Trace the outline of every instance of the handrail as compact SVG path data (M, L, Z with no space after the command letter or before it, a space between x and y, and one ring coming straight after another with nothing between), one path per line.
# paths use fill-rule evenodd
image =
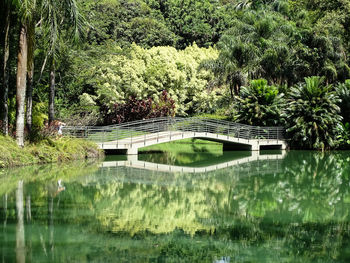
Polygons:
M167 132L171 134L173 132L196 132L218 134L236 138L249 140L254 139L284 140L285 129L282 127L267 127L253 126L221 120L216 120L205 118L197 118L193 117L189 118L173 117L161 117L157 118L135 121L119 124L104 126L66 126L62 128L63 134L65 135L84 138L99 142L118 141L128 139L132 141L133 138L140 138L143 136L145 140L151 136L158 136L163 132Z

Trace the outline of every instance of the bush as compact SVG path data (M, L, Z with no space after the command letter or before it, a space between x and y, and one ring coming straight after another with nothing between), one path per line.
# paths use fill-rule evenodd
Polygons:
M106 109L105 112L105 124L113 124L126 122L145 119L154 118L158 117L175 116L175 101L169 97L168 93L164 90L162 94L158 103L156 103L150 98L143 100L139 100L134 97L130 97L128 101L124 104L115 104L112 110Z

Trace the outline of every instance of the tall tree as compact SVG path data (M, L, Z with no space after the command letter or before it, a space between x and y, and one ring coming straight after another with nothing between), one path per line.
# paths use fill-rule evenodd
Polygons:
M3 123L2 130L5 135L8 135L8 101L9 79L9 69L8 64L10 49L9 33L10 25L10 17L11 5L10 1L5 1L4 4L5 13L4 20L5 18L4 29L4 44L3 48L4 48L3 66L3 70L2 74L3 76L2 82L3 80L3 99L2 97L3 105L3 112L2 121Z
M18 12L20 23L19 43L18 47L17 64L16 89L16 105L17 109L16 116L16 140L18 145L22 147L24 146L24 139L25 117L25 105L27 72L28 54L28 26L32 20L34 11L36 8L36 0L17 0L13 1Z
M64 1L58 0L42 0L42 11L43 27L45 28L46 36L48 40L48 51L47 56L50 57L50 68L49 101L49 107L48 111L49 119L50 124L55 118L55 107L54 103L55 93L55 77L56 71L55 66L55 61L56 53L58 49L58 38L68 31L72 30L75 39L79 35L79 31L82 26L82 18L79 12L77 4L75 0L68 0Z
M55 61L53 56L52 58L50 70L50 74L49 89L49 124L51 124L55 119Z
M221 50L219 57L215 60L209 60L202 63L201 68L209 69L216 75L217 81L219 85L224 84L228 86L230 91L231 97L233 99L235 95L239 95L239 91L240 87L244 84L249 74L254 71L257 52L257 48L253 44L249 43L245 43L228 35L223 36L218 45L220 52Z
M26 85L27 63L28 42L27 44L27 25L25 21L21 21L19 41L18 55L16 85L16 103L17 108L16 119L16 136L17 144L22 147L24 146L24 136L25 114L25 107Z
M27 81L26 112L27 130L30 135L32 128L32 115L33 99L32 94L33 96L34 82L34 61L35 39L35 18L33 17L29 23L28 26L28 52L27 73Z

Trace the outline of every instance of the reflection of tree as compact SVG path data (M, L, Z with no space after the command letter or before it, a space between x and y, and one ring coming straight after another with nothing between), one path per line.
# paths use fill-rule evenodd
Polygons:
M159 152L157 153L143 155L139 155L139 160L149 161L150 162L167 164L172 165L190 165L199 161L203 161L212 159L222 155L222 145L218 143L215 143L202 140L193 139L190 144L186 139L185 143L178 141L179 142L166 143L145 148L146 149L152 152Z
M7 207L8 201L8 197L7 193L3 195L3 237L5 243L7 243L7 223L8 211ZM2 246L2 263L5 263L5 246Z
M5 169L0 172L4 173L0 175L0 196L13 191L17 188L17 184L19 180L23 180L25 183L34 181L36 185L37 184L42 183L48 181L61 179L66 180L71 180L77 177L95 172L98 168L98 162L71 162L73 163L41 165L18 167L20 168ZM45 194L42 190L40 194Z
M22 180L18 182L18 184L16 192L16 205L17 217L16 238L16 261L21 263L21 262L25 263L25 256L26 252L25 247L25 243L24 222L24 208L23 187L23 182Z

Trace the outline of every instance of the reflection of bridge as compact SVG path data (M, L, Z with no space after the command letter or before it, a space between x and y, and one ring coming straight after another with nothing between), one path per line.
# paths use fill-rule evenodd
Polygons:
M143 161L138 160L136 156L134 157L130 157L125 161L106 161L101 164L101 167L129 167L155 171L162 172L170 172L193 173L204 173L208 172L240 165L256 161L275 160L282 160L285 156L285 151L282 151L282 154L273 154L261 155L257 152L252 152L251 156L238 159L218 164L205 167L191 167L162 164ZM276 172L276 168L274 166L272 172Z
M282 149L286 149L286 143L284 139L284 129L281 127L261 127L244 125L227 121L193 118L157 118L131 122L116 125L100 127L64 127L63 132L66 135L85 138L96 142L101 149L106 150L120 150L130 154L137 154L139 148L167 142L190 138L199 138L223 143L225 148L257 151L265 147Z

